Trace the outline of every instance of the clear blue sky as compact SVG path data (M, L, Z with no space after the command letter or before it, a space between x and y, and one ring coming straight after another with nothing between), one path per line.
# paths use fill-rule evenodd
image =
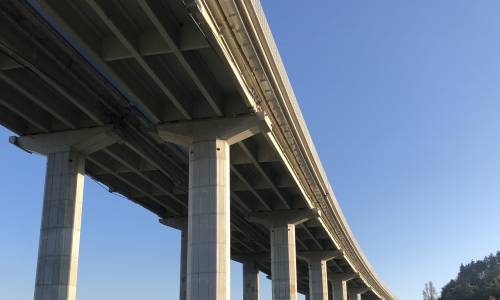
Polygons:
M420 300L424 281L433 280L438 289L456 274L460 263L480 258L500 248L500 0L345 1L280 1L262 0L263 5L311 133L338 199L353 231L369 260L388 287L402 300ZM81 242L78 300L177 299L178 278L179 233L158 224L156 217L128 201L108 192L88 178L85 183L84 211ZM7 143L8 131L2 128L0 134L0 299L19 300L32 299L42 201L45 158L18 150ZM232 299L241 299L241 265L232 263ZM262 300L270 299L270 282L263 279Z

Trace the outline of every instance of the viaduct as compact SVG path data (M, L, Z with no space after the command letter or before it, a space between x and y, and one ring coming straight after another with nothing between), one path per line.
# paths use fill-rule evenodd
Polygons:
M230 259L243 263L244 300L259 300L259 271L272 280L272 300L296 299L299 292L311 300L396 299L380 280L359 247L336 200L309 134L262 9L258 0L1 0L0 5L0 124L16 133L9 142L28 152L35 152L48 156L34 300L72 300L76 298L77 276L84 176L88 175L158 216L160 223L181 230L180 300L224 300L230 298Z

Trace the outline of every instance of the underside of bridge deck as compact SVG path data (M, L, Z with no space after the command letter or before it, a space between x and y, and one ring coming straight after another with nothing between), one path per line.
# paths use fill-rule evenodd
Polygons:
M243 116L264 110L271 120L274 134L257 134L230 147L231 257L241 262L250 257L258 257L257 268L271 276L269 229L260 224L248 222L247 216L253 213L300 209L316 206L300 183L300 177L290 172L292 161L284 153L286 132L275 112L281 109L265 99L274 87L256 91L242 74L248 72L225 58L228 54L220 46L222 34L216 35L203 19L196 1L150 1L144 0L82 1L59 1L55 0L23 1L0 1L0 123L19 136L31 136L61 132L77 132L89 128L110 126L118 141L86 155L85 174L108 186L111 192L120 194L155 214L161 219L188 216L188 148L164 141L158 133L158 126L196 120L213 120ZM323 220L313 219L296 226L296 251L335 250L341 248ZM329 273L336 274L356 272L350 260L343 256L328 261ZM309 286L307 261L298 260L297 265L298 292L307 293ZM351 289L367 286L361 277L347 282ZM233 28L233 34L238 35L242 29ZM219 23L221 32L229 29ZM223 40L227 45L235 41Z

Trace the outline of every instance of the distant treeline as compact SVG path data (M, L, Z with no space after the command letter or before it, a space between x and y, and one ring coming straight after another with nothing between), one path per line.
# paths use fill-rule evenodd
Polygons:
M479 261L473 261L466 265L461 265L457 278L451 281L443 287L441 294L440 300L484 300L493 299L500 300L500 250L494 255L492 254Z

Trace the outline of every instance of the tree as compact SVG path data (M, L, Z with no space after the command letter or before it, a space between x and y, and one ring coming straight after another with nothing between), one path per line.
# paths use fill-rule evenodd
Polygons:
M492 254L479 261L471 261L469 264L461 265L457 277L444 286L441 292L440 300L481 300L490 298L495 299L500 299L500 251L494 255Z
M438 298L436 290L432 282L433 281L430 281L426 283L423 291L423 300L437 300Z

